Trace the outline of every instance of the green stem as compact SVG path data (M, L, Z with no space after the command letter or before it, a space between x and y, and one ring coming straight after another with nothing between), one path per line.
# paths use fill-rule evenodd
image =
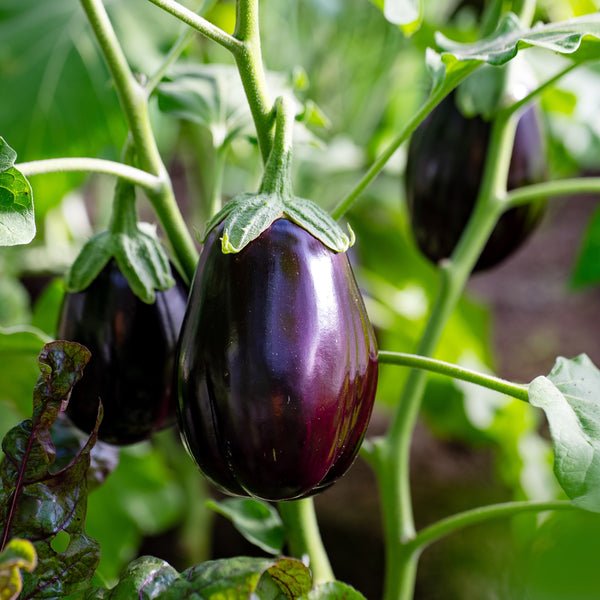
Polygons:
M389 145L375 161L355 187L350 193L337 204L331 212L331 216L336 220L342 217L351 207L356 200L383 169L387 163L398 149L409 137L436 105L459 83L477 68L480 65L474 65L454 76L451 82L446 84L442 88L431 94L426 102L410 121L405 128Z
M258 0L236 0L236 25L234 36L240 43L232 50L246 95L257 133L258 143L264 163L268 160L273 142L272 121L272 103L269 98L262 58L259 25L259 5Z
M209 39L217 43L232 52L240 48L240 42L235 38L210 22L178 2L171 0L149 0L149 1L193 28Z
M287 198L292 196L291 170L294 117L293 109L290 102L285 97L279 97L275 104L275 135L271 152L268 159L260 188L260 193L267 194L277 194Z
M464 368L454 364L423 356L385 351L379 351L379 362L426 370L486 387L524 401L528 402L528 386L513 383L503 379Z
M528 203L537 200L558 196L584 194L596 194L600 193L600 177L579 177L535 184L526 186L512 190L506 194L505 200L508 208Z
M160 156L151 126L148 108L148 98L146 92L133 76L101 0L80 0L113 78L119 98L130 128L131 133L142 168L158 177L161 181L160 190L148 193L149 198L173 249L174 254L189 279L193 276L198 256L193 240L176 202L170 178Z
M28 176L57 172L92 172L112 175L130 182L152 192L159 191L161 184L160 178L143 170L117 162L102 159L79 157L61 158L40 160L16 164L15 166L23 175Z
M314 502L312 498L305 499L289 502L282 502L277 505L288 535L288 544L291 555L301 559L306 555L309 559L309 566L312 572L314 583L319 584L336 580L321 538L315 513Z
M528 512L543 512L553 510L582 510L572 504L571 500L556 500L552 501L515 501L480 507L459 513L439 521L421 530L410 543L410 547L413 551L420 550L448 535L470 526L494 519L505 518Z
M386 437L373 443L373 461L378 476L382 498L382 506L386 539L386 563L385 600L409 600L413 594L399 578L399 565L407 561L409 556L414 561L414 555L406 552L406 547L416 535L410 488L410 451L412 436L418 416L426 382L427 372L422 370L412 370L409 375L392 422ZM517 120L500 114L493 124L484 174L477 202L471 218L452 256L440 265L441 278L440 289L417 353L422 356L432 356L442 333L459 300L469 275L504 208L501 198L505 195L507 176Z

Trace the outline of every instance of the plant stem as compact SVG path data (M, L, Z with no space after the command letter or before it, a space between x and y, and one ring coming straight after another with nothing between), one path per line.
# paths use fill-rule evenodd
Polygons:
M238 40L210 22L178 2L171 0L149 0L149 1L177 18L210 39L232 52L239 48L240 44Z
M128 165L113 161L102 159L79 157L62 158L39 160L15 164L15 166L23 175L28 176L57 172L93 172L111 175L121 178L152 192L157 191L161 185L160 178L145 171Z
M400 578L399 573L408 568L404 563L415 560L414 554L407 552L407 547L416 536L410 488L410 449L413 432L418 416L427 376L426 370L412 370L409 375L390 428L385 438L375 441L373 445L373 461L380 485L386 542L386 563L385 600L411 600L413 592ZM421 356L432 356L442 333L459 300L469 275L504 208L503 198L506 190L506 182L517 119L501 113L494 122L486 160L486 165L475 209L451 258L440 263L441 282L437 298L417 352Z
M146 92L133 76L101 0L80 0L113 78L119 98L130 128L131 133L142 168L158 177L162 183L157 191L147 193L149 198L173 249L175 255L187 277L191 280L194 272L198 256L194 243L176 202L170 178L160 156L151 126L148 108L148 98Z
M431 111L449 92L480 65L474 65L464 69L460 74L454 77L450 85L444 85L443 88L431 94L427 101L415 115L404 129L389 145L375 161L352 191L336 205L331 212L331 216L336 220L342 217L350 208L355 201L382 170L390 159L402 144L420 124Z
M441 520L421 530L409 545L412 550L421 550L432 543L448 535L466 527L494 519L510 517L527 512L543 512L553 510L582 510L572 504L571 500L555 500L551 501L514 501L479 507L456 514Z
M537 200L557 196L583 194L596 194L600 193L600 177L579 177L540 183L526 186L512 190L506 194L505 200L508 207L512 207L528 203Z
M454 364L423 356L418 356L413 354L379 351L379 362L409 367L426 370L486 387L511 396L524 401L528 402L528 390L527 386L513 383L503 379L464 368Z
M335 580L331 566L320 535L314 505L312 497L290 502L282 502L277 505L288 535L288 542L290 553L301 560L306 555L309 559L309 566L312 572L314 583L319 584Z
M234 36L241 44L232 49L256 129L258 142L264 164L266 163L270 154L273 141L273 134L272 103L269 98L262 58L259 25L259 5L258 0L236 0L236 24Z

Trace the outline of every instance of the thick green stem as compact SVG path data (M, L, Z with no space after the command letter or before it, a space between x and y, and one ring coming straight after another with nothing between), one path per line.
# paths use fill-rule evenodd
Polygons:
M155 192L159 190L162 183L160 178L143 170L117 162L102 159L79 157L61 158L40 160L15 164L15 166L23 175L28 176L57 172L92 172L111 175L128 181L145 189L150 192Z
M528 402L528 390L527 386L513 383L503 379L464 368L454 364L423 356L402 353L379 351L379 362L415 368L437 373L486 387L493 390L503 393L524 401Z
M259 11L258 0L237 0L236 25L234 36L241 44L232 49L256 129L259 148L264 162L266 163L270 154L273 141L272 122L272 103L269 98L262 58L259 25Z
M291 170L294 115L291 104L285 97L281 97L276 100L275 109L276 113L275 122L275 135L270 155L267 162L260 189L260 193L269 194L278 194L287 198L292 196Z
M188 278L193 276L198 256L194 243L176 202L169 176L160 156L150 122L147 93L137 81L130 69L101 0L80 0L113 78L122 107L128 122L138 158L143 169L160 178L161 184L158 190L147 194L170 242L176 257Z
M406 554L406 547L416 535L410 488L410 449L412 436L419 412L427 375L424 370L412 370L409 375L388 434L374 444L374 462L380 485L386 542L386 565L385 600L407 600L413 597L407 589L400 597L397 592L402 584L399 580L399 562L406 561L408 556L413 560L414 554ZM516 120L500 114L494 123L486 161L486 167L477 203L472 216L451 258L440 265L441 281L438 296L416 354L427 357L432 355L438 343L443 331L459 300L469 275L504 208L501 199L505 193L507 176L516 124Z
M278 504L279 511L286 528L289 550L292 555L300 559L307 556L309 560L309 566L312 572L314 584L320 584L335 580L333 572L319 532L314 505L312 497L291 502L282 502Z

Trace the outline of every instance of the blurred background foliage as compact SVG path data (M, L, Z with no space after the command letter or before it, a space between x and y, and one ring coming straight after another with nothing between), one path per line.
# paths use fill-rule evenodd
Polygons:
M477 39L479 1L427 0L422 27L409 39L384 19L377 2L366 0L264 0L261 4L263 51L271 89L292 88L305 115L296 132L295 191L330 209L353 187L361 173L405 125L429 90L423 55L437 29L452 39L467 41ZM62 156L85 156L118 159L127 129L111 82L81 8L75 0L4 0L0 8L0 79L5 99L0 104L0 133L17 152L19 162ZM542 417L526 405L491 392L432 375L427 388L422 421L414 444L416 514L421 524L483 502L557 496ZM53 174L31 177L39 233L31 245L0 250L0 436L31 412L31 391L37 375L36 357L45 340L52 338L63 291L61 279L84 241L108 220L114 182L103 176ZM192 227L202 232L212 194L221 186L224 198L257 188L261 164L240 85L229 54L197 35L159 88L152 106L154 127L165 162L169 165L180 204ZM86 531L99 540L104 551L98 577L110 584L124 564L144 550L162 556L181 569L215 554L251 550L223 541L232 532L206 512L203 500L214 492L208 490L172 432L164 432L151 442L120 450L120 466L90 498ZM505 598L565 599L596 598L600 583L590 560L598 554L600 521L594 516L561 514L538 520L531 516L481 527L442 542L426 553L419 573L418 598L470 599ZM358 238L351 255L382 350L414 351L439 284L436 270L418 254L408 230L402 184L405 150L401 148L347 216ZM376 483L360 459L347 478L317 499L325 539L338 577L356 585L371 599L381 593L382 553ZM580 68L543 94L541 101L550 141L548 159L552 177L596 172L600 165L600 70L593 64ZM143 0L105 0L129 61L140 77L152 75L183 30L178 21ZM478 369L498 372L494 316L487 304L469 291L462 300L441 342L437 357ZM577 259L562 286L594 287L599 280L600 210L592 211L588 230L577 243ZM373 433L381 432L401 390L407 372L388 366L382 368ZM536 19L559 20L599 9L591 0L539 0ZM234 1L188 2L184 3L231 33L235 17ZM542 78L557 68L560 58L530 51L526 53L533 76ZM340 531L339 519L350 497L369 512L354 509ZM143 218L156 220L142 199Z

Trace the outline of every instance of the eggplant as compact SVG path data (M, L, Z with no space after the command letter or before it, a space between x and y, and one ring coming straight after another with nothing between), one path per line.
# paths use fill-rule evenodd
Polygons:
M185 445L202 472L213 484L226 493L275 501L297 499L324 490L349 469L360 447L372 412L378 376L377 343L346 253L335 253L301 227L283 217L273 222L264 232L238 253L224 254L221 247L222 223L208 234L195 275L178 348L177 363L179 427Z
M483 174L492 124L480 117L465 118L455 105L454 94L450 94L436 107L413 133L409 144L405 177L405 188L409 219L416 244L422 253L435 264L451 255L473 211ZM534 108L527 108L518 121L507 181L509 190L546 179L545 142L537 112ZM474 271L489 269L503 260L524 242L540 220L544 210L544 201L510 208L501 216L475 266Z
M187 303L188 288L178 274L174 273L176 285L164 291L157 291L154 304L146 304L134 294L115 260L111 259L92 283L80 292L66 294L61 308L57 335L59 339L79 342L90 350L91 358L80 380L73 389L66 413L73 424L86 433L91 432L96 422L99 400L103 403L104 414L98 436L101 441L117 445L127 445L147 439L158 430L175 424L176 414L173 380L175 350Z

